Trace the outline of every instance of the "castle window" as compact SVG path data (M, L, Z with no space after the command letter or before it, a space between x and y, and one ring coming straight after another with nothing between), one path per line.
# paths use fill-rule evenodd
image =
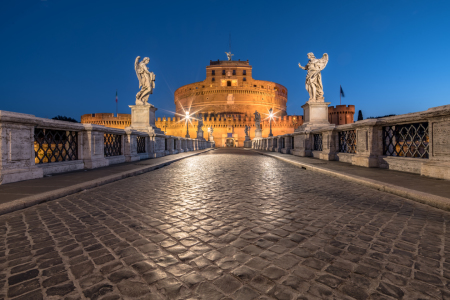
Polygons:
M213 83L215 80L214 76L212 79Z
M261 84L261 88L264 88L263 84L262 86Z
M244 76L243 81L246 81L246 77L245 78Z
M222 70L222 75L226 75L225 70Z
M252 86L255 87L257 87L257 85Z
M246 75L246 70L243 70L243 75Z
M227 81L227 86L231 86L231 81Z
M212 70L212 74L214 77L215 74L215 70Z
M236 75L236 70L233 70L233 75Z
M95 117L95 113L94 114L93 112L92 117Z

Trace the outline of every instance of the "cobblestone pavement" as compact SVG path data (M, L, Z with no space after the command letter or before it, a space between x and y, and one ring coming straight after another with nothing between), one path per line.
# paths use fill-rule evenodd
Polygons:
M450 299L450 234L445 230L450 218L449 213L332 177L304 170L284 162L248 151L232 149L215 151L183 160L161 169L9 214L0 216L0 299L203 299L207 300L224 299Z

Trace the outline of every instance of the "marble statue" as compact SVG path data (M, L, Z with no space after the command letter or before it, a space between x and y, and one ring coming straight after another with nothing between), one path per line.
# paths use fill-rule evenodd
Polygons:
M139 87L141 90L137 93L136 98L136 105L144 105L148 103L148 99L150 94L152 94L153 90L155 87L155 75L153 72L149 72L147 65L150 60L147 56L139 62L141 56L137 56L135 60L135 69L139 82Z
M309 101L324 101L323 92L323 87L321 77L321 72L326 66L328 62L329 58L327 53L323 54L323 57L319 59L315 58L314 53L309 53L307 54L309 61L306 66L303 67L300 63L298 64L300 68L307 71L305 86L310 96Z
M212 126L209 128L209 129L211 136L213 134L213 130L214 130Z
M250 128L251 127L246 125L244 130L246 138L247 137L249 137Z
M260 112L259 114L256 110L254 114L255 116L255 125L258 130L260 127L261 117Z
M232 60L232 56L234 56L234 54L231 54L231 50L230 52L225 52L227 56L229 62L230 61Z

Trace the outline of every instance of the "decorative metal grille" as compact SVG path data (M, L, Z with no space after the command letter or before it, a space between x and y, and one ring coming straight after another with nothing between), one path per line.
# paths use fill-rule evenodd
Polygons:
M383 127L383 154L389 156L394 156L418 158L429 158L429 137L428 122L419 123L396 125Z
M54 130L38 128L35 128L34 136L35 164L58 162L76 160L78 160L78 142L77 144L78 139L77 132L72 131Z
M339 152L346 153L356 153L357 147L356 133L355 130L348 130L350 131L345 131L339 132Z
M322 134L315 134L313 135L314 139L314 150L317 151L322 151L323 147L322 136Z
M121 135L109 134L104 133L104 155L105 157L116 156L122 155L121 148Z
M144 153L146 152L145 147L145 137L139 136L137 136L137 153Z

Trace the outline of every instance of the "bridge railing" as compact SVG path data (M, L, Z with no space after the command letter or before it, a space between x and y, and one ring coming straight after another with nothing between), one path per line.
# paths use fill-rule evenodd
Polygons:
M377 167L418 174L443 179L450 179L450 105L432 108L426 111L382 118L362 120L351 124L325 127L321 129L295 132L291 134L267 138L252 140L252 148L267 151L274 151L301 156L309 156L325 160L335 160L365 167ZM279 144L282 139L282 147L273 145Z
M84 169L91 169L114 164L164 156L177 153L204 149L213 147L213 143L201 140L176 137L133 130L128 128L124 130L106 127L100 125L84 124L40 118L31 115L4 111L0 111L0 184L43 177L46 175Z

